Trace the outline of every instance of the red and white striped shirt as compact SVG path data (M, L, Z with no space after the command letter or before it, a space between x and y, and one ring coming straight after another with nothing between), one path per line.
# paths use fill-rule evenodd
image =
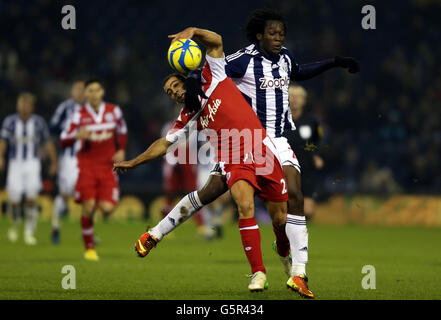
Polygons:
M90 138L82 141L81 149L77 153L79 167L95 165L106 166L112 166L112 156L120 149L125 150L127 141L127 127L120 107L103 101L97 112L87 103L84 105L71 116L65 130L61 134L61 143L63 147L73 145L76 141L75 137L79 129L83 127L91 133Z

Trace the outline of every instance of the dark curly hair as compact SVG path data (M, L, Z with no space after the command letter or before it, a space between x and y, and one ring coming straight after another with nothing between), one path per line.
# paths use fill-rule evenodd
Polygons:
M287 30L287 27L283 16L279 13L270 9L264 8L266 9L257 9L253 11L247 22L246 27L246 35L248 40L253 43L258 41L256 35L259 33L263 34L265 27L267 21L271 20L280 21L283 25L285 34Z

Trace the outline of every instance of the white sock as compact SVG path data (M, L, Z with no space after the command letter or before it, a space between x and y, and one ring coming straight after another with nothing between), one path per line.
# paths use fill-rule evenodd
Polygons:
M52 228L57 229L59 229L60 225L60 218L61 214L65 211L67 207L66 202L62 196L58 195L57 195L54 201L54 205L52 219Z
M25 206L25 226L24 224L25 231L24 229L25 236L34 236L35 231L37 226L38 216L38 208L35 204L34 206Z
M306 264L308 260L308 233L306 225L306 220L304 216L293 215L291 214L287 214L286 231L287 236L289 240L292 258L292 265L291 276L297 276L301 274L306 275Z
M159 240L169 233L182 223L184 222L203 207L198 196L197 191L195 191L188 194L183 198L180 201L170 212L167 216L162 219L154 228L149 231L149 233Z

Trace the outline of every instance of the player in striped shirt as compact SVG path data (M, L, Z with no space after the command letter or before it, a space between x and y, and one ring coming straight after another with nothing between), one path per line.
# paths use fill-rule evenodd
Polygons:
M359 64L352 58L337 56L331 59L305 64L298 64L290 53L283 45L286 32L286 23L281 15L268 9L257 9L252 14L246 26L247 38L251 44L226 58L227 63L226 70L228 76L232 78L238 88L256 113L267 133L274 142L281 160L288 187L289 200L288 205L287 223L295 232L295 242L289 242L284 229L273 225L276 236L275 248L286 269L291 269L291 277L287 284L301 295L305 297L313 298L314 296L307 286L306 265L308 258L308 235L304 213L304 204L300 176L300 165L283 132L295 129L289 106L289 81L300 81L309 79L335 67L347 68L350 73L359 72ZM292 255L290 260L290 250Z
M80 146L79 142L72 146L68 146L60 149L59 161L58 184L58 194L54 201L54 206L52 218L52 232L51 239L54 244L59 244L59 240L60 218L61 214L67 210L67 202L70 197L74 196L74 189L78 175L78 171L76 153ZM58 139L63 131L67 126L68 121L75 112L80 109L85 100L84 89L85 84L83 80L77 80L73 82L71 90L71 98L65 100L59 104L50 122L50 130L52 135Z
M17 228L20 221L20 205L23 195L25 198L25 208L24 241L27 245L34 245L38 242L34 236L38 219L38 209L36 201L42 186L41 177L41 169L40 148L44 146L50 159L49 175L55 175L57 170L57 164L56 153L54 145L50 139L49 131L45 120L41 117L33 113L36 98L32 93L24 92L18 95L17 104L17 113L10 115L4 119L0 136L0 171L5 170L5 153L8 148L7 189L9 200L9 208L11 212L12 220L12 225L8 232L8 237L10 241L14 242L18 240L18 233Z

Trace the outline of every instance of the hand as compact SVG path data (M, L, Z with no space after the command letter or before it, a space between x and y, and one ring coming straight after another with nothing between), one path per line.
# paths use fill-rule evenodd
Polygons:
M324 167L324 161L322 157L321 159L321 157L317 155L313 155L313 159L315 167L320 170L321 169Z
M125 157L125 151L121 149L122 150L118 150L112 157L112 162L115 163L124 161Z
M113 167L113 171L117 173L124 173L131 169L135 168L135 165L131 162L133 161L121 161L123 162L114 163Z
M356 73L360 71L360 65L358 61L351 57L347 57L335 56L334 60L337 65L338 66L347 69L349 73Z
M168 36L168 38L172 39L171 42L172 43L178 40L179 39L192 39L194 35L196 28L192 27L189 27L184 30L178 33L171 35Z
M76 139L83 140L88 140L90 138L91 134L90 130L89 132L85 127L80 127L76 135Z
M58 165L56 161L55 161L51 163L49 167L48 173L50 177L51 177L55 176L58 170Z

